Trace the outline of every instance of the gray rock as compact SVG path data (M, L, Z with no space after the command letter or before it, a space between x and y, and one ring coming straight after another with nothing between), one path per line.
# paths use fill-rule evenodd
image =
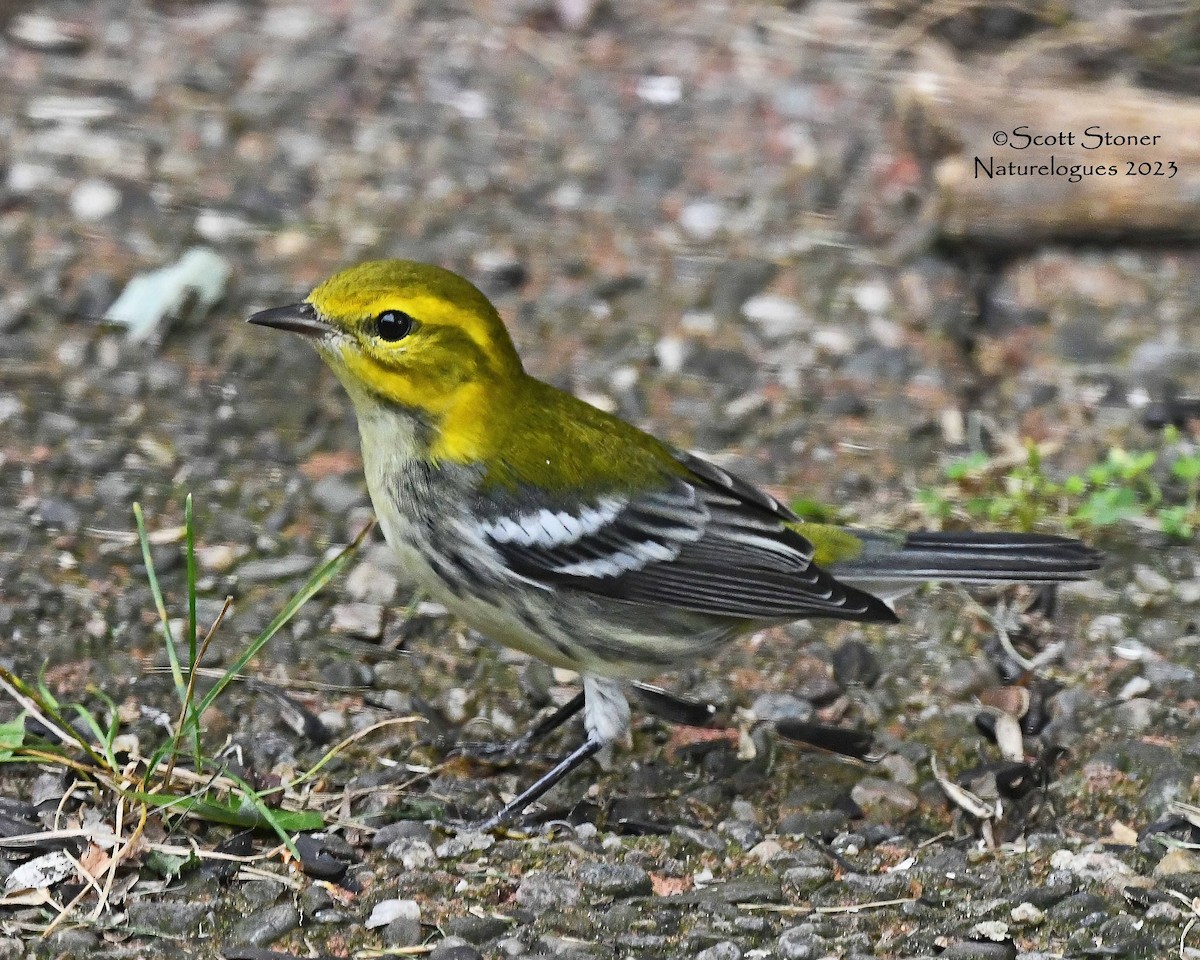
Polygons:
M321 506L332 514L339 515L347 512L354 507L366 502L365 490L357 483L353 483L342 477L335 475L328 475L318 480L312 487L312 496Z
M749 849L762 841L765 833L755 824L740 820L725 820L718 825L718 832L732 839L744 849Z
M738 944L732 941L722 941L696 954L694 960L741 960L743 953Z
M503 919L491 916L477 916L469 914L451 918L443 924L443 930L447 935L459 938L472 944L481 944L498 936L508 929L509 923Z
M195 934L210 908L207 903L187 902L171 900L145 900L131 901L128 912L128 924L138 932L148 932L160 937L171 938Z
M266 946L298 927L301 919L298 909L289 902L256 911L243 918L231 930L231 940L235 943L257 946Z
M673 835L702 849L712 852L719 852L725 850L725 842L717 833L683 826L675 826L672 831Z
M650 893L652 889L651 879L647 871L632 864L612 864L600 862L584 864L579 871L579 878L584 888L609 896L624 897Z
M761 720L768 722L776 722L784 720L807 721L813 716L813 706L811 702L787 693L765 693L756 698L752 706L753 713Z
M526 875L519 885L515 896L518 903L523 907L535 913L540 913L547 910L569 908L579 901L581 894L581 885L560 874L538 871Z
M802 923L783 932L776 941L775 950L780 960L812 960L817 957L823 956L826 951L827 941L816 934L814 923Z
M798 866L787 869L784 873L783 877L785 888L803 897L813 892L832 879L833 873L831 868L818 866Z
M285 579L309 572L316 562L312 557L301 555L293 555L284 557L253 560L242 564L236 569L239 579L249 582L262 582Z
M445 937L433 950L429 955L430 960L482 960L482 954L473 946L457 937Z

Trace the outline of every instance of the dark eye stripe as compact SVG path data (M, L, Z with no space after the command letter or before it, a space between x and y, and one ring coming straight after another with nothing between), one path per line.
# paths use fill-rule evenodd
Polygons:
M396 342L409 335L415 327L415 321L411 316L401 311L390 310L382 313L375 319L375 335L387 342Z

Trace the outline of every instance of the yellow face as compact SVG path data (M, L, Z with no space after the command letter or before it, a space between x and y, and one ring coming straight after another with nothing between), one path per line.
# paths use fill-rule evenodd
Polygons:
M510 380L521 371L520 361L497 312L483 294L463 278L440 268L406 260L371 261L342 271L318 286L302 304L256 314L251 321L309 335L357 404L371 400L394 403L435 414L444 414L465 401L473 386Z

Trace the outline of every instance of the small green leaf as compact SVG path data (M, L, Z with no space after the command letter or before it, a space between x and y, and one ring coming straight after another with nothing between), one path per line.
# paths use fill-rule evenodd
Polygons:
M944 473L947 479L954 481L959 481L985 468L988 464L990 459L987 454L981 451L977 451L946 466Z
M1171 469L1174 476L1189 484L1200 481L1200 454L1182 456L1174 462Z
M1109 487L1092 494L1076 513L1077 518L1097 526L1106 526L1115 524L1123 520L1141 515L1142 511L1138 503L1136 493L1128 487Z
M0 724L0 762L10 762L14 757L14 752L24 745L25 731L25 713L21 712L14 719Z

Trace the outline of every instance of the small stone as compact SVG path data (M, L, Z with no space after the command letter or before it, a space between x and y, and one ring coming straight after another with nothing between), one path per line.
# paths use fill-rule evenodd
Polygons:
M1135 582L1143 589L1152 594L1169 594L1172 589L1172 582L1166 577L1147 565L1138 565L1134 571Z
M808 329L812 326L812 321L796 302L788 298L774 294L760 294L749 299L742 306L742 315L748 320L758 326L766 337L774 339L787 337Z
M83 180L72 192L69 199L70 210L77 219L87 222L97 222L105 219L119 208L121 201L120 191L108 182L97 178Z
M15 43L33 50L57 54L70 54L79 52L86 47L87 37L81 25L38 11L24 11L13 18L7 32L10 39Z
M223 544L196 547L196 557L201 569L209 573L224 573L232 569L238 558L238 551L234 546Z
M333 618L331 628L335 633L343 633L362 639L375 640L382 636L384 624L384 608L377 604L356 602L335 605L332 610Z
M668 336L660 339L655 346L655 356L663 372L672 375L680 373L683 369L686 361L688 349L687 341L678 337Z
M1114 719L1121 730L1129 734L1135 734L1145 731L1154 724L1155 719L1161 708L1157 701L1140 697L1136 697L1126 702L1119 704L1113 712Z
M354 600L379 604L389 604L394 600L399 588L399 578L392 572L382 569L369 560L357 565L346 578L346 591Z
M639 78L636 87L636 94L638 98L649 104L656 106L672 106L681 100L683 91L682 82L679 77L668 75L647 75Z
M802 897L810 894L831 880L833 876L832 869L822 866L799 866L790 868L784 872L783 878L786 889L793 890Z
M429 955L430 960L482 960L482 954L473 946L458 937L446 937L439 943Z
M232 930L231 936L232 942L256 946L266 946L298 927L301 919L298 909L289 902L254 912L240 920Z
M893 753L884 757L880 762L880 767L887 772L892 781L907 786L911 786L918 782L919 776L918 771L911 761L899 754Z
M432 846L427 841L409 837L404 837L396 840L387 847L386 854L388 858L399 862L408 870L416 870L434 862L437 858Z
M891 306L892 300L891 292L883 282L877 281L867 281L858 285L851 294L856 305L867 314L881 314Z
M572 907L579 901L581 894L581 885L561 875L542 871L533 871L526 875L519 885L515 895L516 901L523 907L535 913L539 913L552 909L562 909Z
M579 871L579 878L584 888L598 892L604 895L616 897L625 897L650 893L652 889L651 878L646 870L631 864L614 864L598 862L584 864Z
M129 904L128 921L131 927L161 937L174 938L196 934L210 909L210 904L195 902L183 902L171 900L138 899Z
M761 721L773 723L788 720L804 722L812 718L814 706L808 701L787 693L765 693L756 698L752 706L753 712Z
M722 941L696 954L694 960L741 960L743 953L740 947L734 941Z
M705 850L712 852L722 852L725 848L725 841L715 832L683 826L677 826L672 829L672 834Z
M816 933L815 925L811 923L804 923L784 931L776 942L775 954L782 960L813 960L813 958L824 956L827 944L825 940Z
M1044 912L1033 904L1026 901L1013 908L1010 912L1010 918L1014 923L1035 925L1041 923L1044 919Z
M685 206L680 213L679 220L680 227L694 240L703 241L712 240L727 223L728 213L723 205L716 201L705 200L693 202Z
M237 571L239 579L251 582L261 582L285 579L309 572L315 563L312 557L300 555L289 556L248 561L240 566Z
M901 784L871 776L863 777L851 790L851 799L866 812L876 811L886 814L892 812L903 814L912 813L919 804L918 796Z
M460 938L472 944L481 944L498 936L508 929L511 922L501 917L469 914L452 918L442 925L443 930L449 935Z
M770 839L766 839L754 845L747 853L752 858L757 860L764 865L778 857L783 851L782 845L777 841Z
M437 856L443 859L460 857L470 852L480 852L490 849L495 843L495 838L489 833L474 831L464 831L449 838L437 846L436 851Z
M397 899L382 902L377 904L367 922L367 927L385 926L382 937L385 944L391 947L409 947L419 945L422 940L419 903L410 899Z
M343 514L348 512L354 507L364 502L365 498L364 492L359 485L336 475L324 476L314 484L311 491L314 500L332 514Z
M753 847L763 840L763 831L755 824L739 820L726 820L718 824L718 832L734 840L740 846L746 849Z
M1200 873L1200 852L1183 848L1173 848L1154 866L1153 875L1157 877L1164 877L1187 873Z

